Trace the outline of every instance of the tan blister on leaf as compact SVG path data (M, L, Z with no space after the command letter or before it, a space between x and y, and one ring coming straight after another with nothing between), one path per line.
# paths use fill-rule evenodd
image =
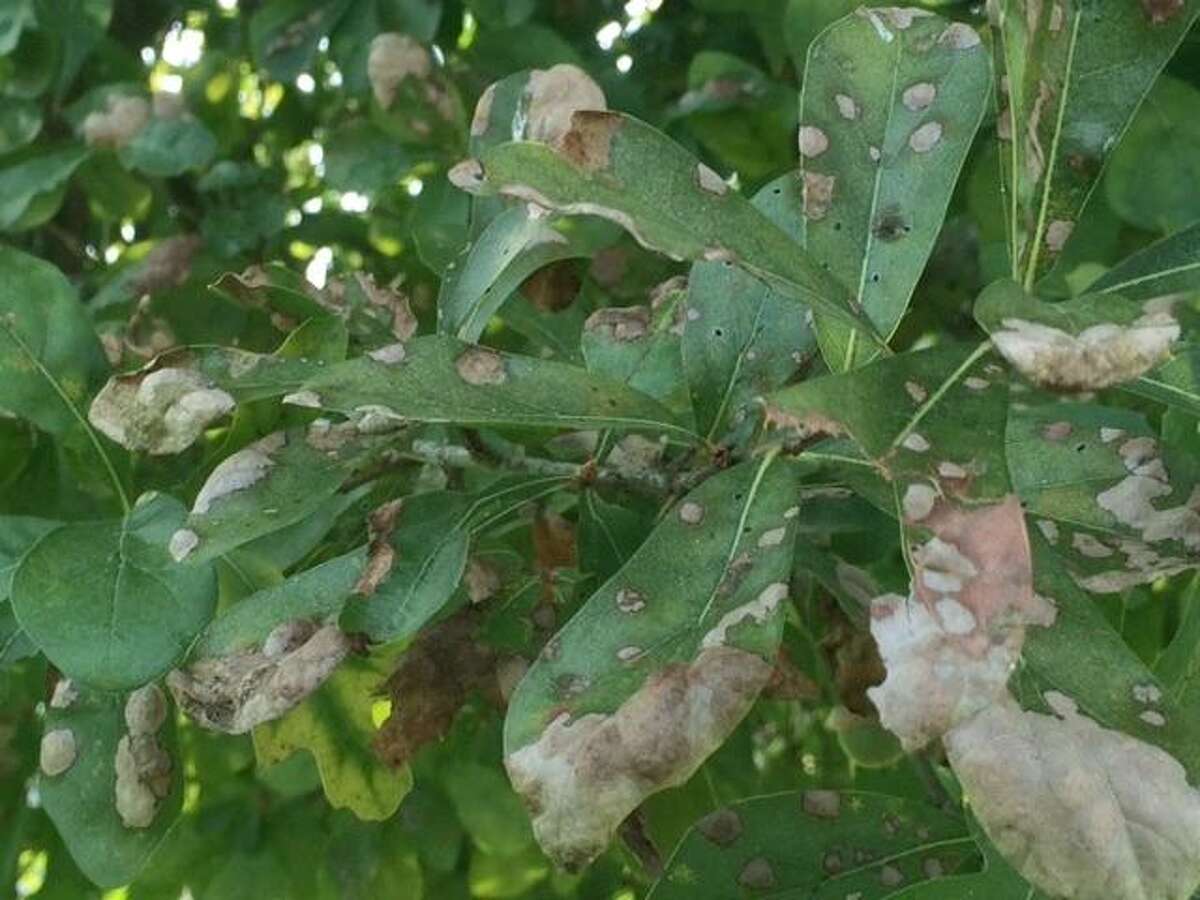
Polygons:
M1018 318L1003 319L1003 329L994 332L991 339L1009 362L1028 379L1048 388L1077 391L1101 389L1136 379L1167 359L1181 332L1178 321L1168 312L1162 310L1148 313L1126 326L1113 323L1093 325L1074 335L1055 327Z
M128 449L156 454L173 454L182 452L196 442L210 424L233 410L235 402L231 395L215 387L198 373L185 369L168 367L152 371L144 370L131 375L113 376L92 402L88 415L90 423L108 437Z
M285 622L268 634L261 645L230 655L195 661L187 669L171 671L166 681L179 706L199 724L208 729L233 734L245 733L260 724L280 718L318 688L333 672L349 652L349 641L335 626L329 625L318 628L310 623Z

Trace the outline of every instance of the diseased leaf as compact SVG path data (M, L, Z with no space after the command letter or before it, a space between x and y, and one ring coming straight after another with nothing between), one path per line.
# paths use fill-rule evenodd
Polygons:
M54 266L11 248L0 245L0 408L30 421L49 432L61 434L80 422L77 410L107 366L94 331L71 285Z
M986 346L953 345L881 359L855 372L830 375L784 389L766 398L766 420L786 436L846 435L859 445L879 473L892 482L897 505L916 521L921 508L928 510L938 495L981 500L1002 498L1009 490L1000 441L1007 413L1008 384L1002 367L989 360Z
M253 540L297 523L321 508L338 491L354 463L361 460L368 446L354 429L327 444L331 430L311 427L307 430L277 431L228 456L212 471L204 483L183 526L171 535L169 549L176 562L204 563Z
M162 690L151 684L129 695L102 693L61 679L47 708L41 748L41 773L38 783L39 796L77 865L90 880L109 889L131 882L164 839L180 813L183 800L183 761L175 740L175 723Z
M889 900L1047 900L1046 896L1029 885L1008 863L982 831L977 822L972 818L970 822L972 834L983 855L984 867L982 871L961 875L935 878L907 888L889 896Z
M580 111L571 118L571 125L552 146L532 141L507 143L486 149L479 159L467 160L451 171L452 181L470 192L514 197L561 213L597 215L617 222L645 246L676 259L730 261L770 283L775 288L852 325L857 323L874 343L880 342L847 292L791 240L711 170L650 126L619 113Z
M799 142L803 189L801 245L846 287L882 336L889 338L899 324L938 235L959 174L990 98L991 72L987 51L971 27L922 12L863 9L838 21L820 34L809 48L801 98ZM831 321L818 309L816 327L824 357L833 371L855 368L879 353L879 349L843 321Z
M1200 187L1200 168L1196 167L1191 150L1200 139L1200 126L1192 112L1200 102L1200 91L1190 83L1164 74L1155 83L1114 152L1105 180L1106 198L1114 211L1124 220L1148 231L1169 232L1193 224L1197 214L1196 206L1188 200Z
M20 625L57 668L70 676L99 689L122 690L144 684L163 674L183 653L212 616L216 601L216 578L212 566L178 567L167 554L167 542L182 523L186 512L179 502L165 495L147 494L125 519L67 524L42 537L25 556L12 579L12 604Z
M683 360L699 430L710 440L746 420L749 406L756 396L781 386L791 375L815 360L816 348L809 311L740 268L721 262L696 262L691 268L682 342ZM767 185L754 197L753 204L793 237L802 217L796 212L802 200L800 179L791 173Z
M651 293L650 304L625 307L608 307L597 310L586 320L581 338L581 349L589 371L626 384L654 398L677 413L683 421L689 419L690 406L683 377L680 339L684 324L686 291L682 279L674 279L657 286Z
M975 316L988 332L997 348L1024 377L1045 388L1070 391L1095 390L1133 381L1165 361L1181 334L1181 326L1169 303L1152 300L1141 305L1110 294L1091 294L1060 303L1046 303L1026 294L1014 281L997 281L981 293L975 305Z
M1106 272L1088 286L1088 293L1118 294L1128 300L1137 301L1200 289L1200 221L1127 256L1123 261Z
M1034 524L1063 560L1074 581L1086 590L1103 593L1116 592L1200 565L1195 553L1200 546L1200 513L1193 509L1194 478L1188 472L1172 473L1164 464L1156 437L1142 416L1131 411L1085 404L1047 404L1013 412L1008 422L1007 454L1014 484Z
M476 691L492 698L498 693L497 653L477 637L480 617L474 609L468 607L422 630L407 647L397 666L383 684L392 707L391 714L381 726L374 742L375 751L382 760L394 768L405 766L425 745L445 738L461 708ZM510 820L505 824L511 832L515 824ZM521 832L522 822L516 824L516 831Z
M1169 684L1135 655L1087 593L1078 587L1040 534L1031 532L1035 591L1052 603L1057 611L1053 628L1029 629L1023 652L1024 667L1013 683L1021 699L1040 703L1038 691L1054 689L1070 696L1085 713L1104 726L1159 747L1176 757L1195 779L1200 772L1200 712L1167 689Z
M1069 237L1113 149L1160 72L1200 12L1197 0L1148 0L1097 7L1077 0L1000 0L994 6L999 25L1000 54L1008 87L998 125L1011 204L1009 248L1015 278L1024 273L1027 288L1054 262Z
M53 217L62 203L67 181L89 155L88 149L81 146L71 146L50 151L44 150L34 155L25 155L0 167L0 231L21 231L36 227ZM8 255L17 252L7 248L3 248Z
M381 350L372 358L361 358L321 369L304 382L303 388L315 392L320 407L352 415L363 410L379 409L402 420L481 426L512 425L557 428L589 428L606 427L663 431L689 439L691 433L677 424L673 415L656 401L620 383L589 374L584 370L560 363L503 353L440 336L427 336L407 341L391 363Z
M1015 495L1001 503L967 509L941 501L920 516L906 515L912 585L907 598L890 593L873 599L870 609L871 631L888 672L885 682L867 691L883 725L899 737L906 750L916 751L1007 696L1007 681L1024 644L1027 626L1051 626L1057 613L1052 604L1033 592L1032 558L1023 513Z
M358 358L335 364L251 353L230 348L195 347L166 353L138 373L113 377L93 402L89 415L93 425L122 444L156 453L178 453L199 438L205 427L241 402L279 397L294 405L337 411L349 417L363 433L393 430L409 422L487 426L511 425L552 428L632 428L669 432L690 440L691 435L664 406L631 388L569 365L491 350L437 334L388 345Z
M501 480L473 494L439 491L420 494L389 503L374 513L370 562L353 598L341 616L341 626L349 632L362 632L378 643L410 638L449 602L465 572L472 536L501 522L520 509L563 488L567 479L554 477L533 479L514 477Z
M954 871L974 852L975 844L961 820L933 807L907 799L857 791L809 790L747 798L715 811L692 826L673 853L662 877L653 887L647 900L768 896L797 896L835 900L850 897L869 900L898 896L899 889Z
M320 688L301 705L279 721L259 726L254 733L255 750L260 764L266 766L282 761L298 750L308 750L316 760L326 797L333 808L347 808L361 819L378 821L390 818L412 786L412 778L407 769L393 769L376 758L372 749L372 740L376 730L372 717L372 705L386 675L389 661L385 656L376 655L368 658L352 657Z
M768 460L743 464L708 480L676 505L618 573L601 586L551 642L515 690L505 723L505 762L515 787L534 811L534 832L545 852L562 865L578 868L604 850L620 822L648 795L686 780L746 714L771 672L782 629L781 605L787 598L792 548L794 485L790 464Z

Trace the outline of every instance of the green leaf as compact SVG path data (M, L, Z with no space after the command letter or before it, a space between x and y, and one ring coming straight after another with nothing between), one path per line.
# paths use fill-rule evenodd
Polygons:
M1192 415L1200 415L1200 347L1185 344L1173 358L1149 373L1122 386L1123 390L1164 404Z
M75 760L62 774L50 775L43 771L37 785L41 802L57 828L77 865L90 880L109 889L131 882L165 838L179 814L183 803L183 760L176 742L175 723L168 703L157 687L151 686L144 691L153 692L164 705L165 720L148 734L170 763L169 775L158 783L153 798L157 807L148 826L126 827L116 805L116 762L119 742L128 735L126 696L73 687L79 695L65 705L57 701L47 704L45 734L69 731Z
M622 568L640 545L652 525L651 517L626 503L620 504L607 501L596 490L586 490L580 495L578 544L580 569L604 582Z
M1088 293L1114 293L1133 301L1143 300L1200 289L1200 221L1133 254L1109 270L1088 286Z
M781 386L800 368L813 360L817 351L808 310L743 270L721 262L696 262L688 277L688 294L682 342L682 357L699 431L712 441L747 417L754 398ZM776 224L790 231L801 219L795 212L801 202L801 182L791 173L767 185L755 197L752 203Z
M545 852L562 865L579 866L600 854L625 816L650 793L684 782L745 716L772 669L784 622L779 608L786 599L792 554L795 491L793 466L768 459L739 465L709 479L675 506L619 572L600 587L548 645L512 696L505 722L505 761L515 786L535 811L534 831ZM583 763L592 752L605 754L605 766L594 769Z
M477 534L500 523L527 505L564 489L568 479L559 477L530 479L516 477L503 479L473 494L437 491L401 499L397 510L388 511L394 518L372 546L372 559L387 560L387 567L365 596L353 598L341 617L340 625L346 632L364 632L377 642L398 641L412 636L446 605L458 587L464 571L471 540Z
M852 325L857 324L878 344L879 340L844 288L718 175L656 129L629 116L610 112L581 111L574 114L571 128L555 147L527 141L508 143L484 149L479 160L466 161L450 173L453 181L473 192L514 197L567 214L585 213L613 219L645 246L675 259L730 260L785 293Z
M173 119L152 119L119 153L122 163L153 177L171 177L206 167L214 158L218 149L216 138L199 120L188 118Z
M674 113L685 118L687 127L721 164L737 171L742 178L756 182L795 165L794 138L797 120L794 89L771 79L753 64L735 55L721 51L701 50L692 59L687 72L688 91L678 100ZM764 5L777 11L779 4L766 0Z
M42 224L57 212L68 180L81 163L88 157L90 150L80 146L70 146L55 150L44 150L0 167L0 230L20 231Z
M1170 232L1194 223L1198 211L1187 199L1200 189L1200 170L1192 151L1200 139L1200 124L1193 112L1200 106L1200 90L1187 82L1168 76L1161 76L1137 113L1113 155L1105 181L1108 203L1123 220L1148 231Z
M9 0L0 11L0 56L6 55L12 52L16 47L22 32L26 29L35 26L36 22L33 6L33 0Z
M11 665L38 653L38 649L21 628L17 621L10 604L4 602L0 607L0 672Z
M884 10L848 16L825 30L810 47L801 98L800 151L805 190L803 246L847 287L882 336L889 338L900 323L935 242L961 170L990 98L991 70L987 52L970 26L927 14L890 14ZM843 322L817 315L817 333L826 362L835 371L857 367L879 352L879 347L859 345L862 336Z
M173 532L184 522L185 510L179 502L163 495L145 495L125 519L69 524L47 534L25 555L12 580L12 605L22 628L61 671L87 684L106 690L128 689L149 682L171 668L212 616L216 600L216 579L212 566L180 567L171 562L165 547Z
M0 516L0 602L6 600L10 595L13 576L26 554L41 538L61 525L59 522L34 517L18 516Z
M78 171L78 184L87 196L91 212L96 217L118 222L125 219L139 220L145 217L153 201L152 189L145 181L125 169L112 153L93 155Z
M803 72L807 61L809 47L826 28L855 11L861 5L855 0L788 0L784 20L784 37L796 71Z
M814 433L845 434L860 446L875 467L891 481L899 502L905 481L936 485L945 495L974 500L999 500L1010 492L1002 453L1009 387L1003 370L987 353L986 345L950 345L879 360L852 372L830 375L784 389L766 398L768 420L786 430L809 435ZM821 446L804 455L821 460Z
M438 302L439 330L469 342L477 342L491 318L530 275L547 265L563 259L590 256L594 249L569 230L560 230L542 216L532 216L523 205L510 208L493 219L482 234L463 248L457 259L449 264L441 284Z
M362 572L366 557L365 551L360 548L288 577L279 583L255 592L219 615L201 634L189 653L189 658L196 659L224 656L254 645L260 645L276 626L298 619L321 621L335 617L341 610Z
M54 266L11 248L0 246L0 407L28 419L47 431L62 434L81 420L78 406L107 367L94 331L71 285Z
M330 135L326 142L328 149L324 155L325 182L328 187L340 191L354 191L375 195L395 186L411 167L412 162L402 150L396 146L394 140L366 120L350 121Z
M316 760L326 797L334 808L347 808L361 819L381 821L391 817L413 784L408 769L394 770L376 757L371 742L377 730L372 717L372 708L383 681L390 672L391 658L375 654L370 657L351 656L303 703L281 719L257 727L253 732L255 749L260 765L267 766L282 761L298 750L308 750Z
M651 889L649 899L787 896L841 900L851 896L864 900L896 897L901 886L925 881L939 873L953 871L975 851L975 841L967 834L963 822L931 806L903 798L856 791L809 790L748 798L716 811L694 825L675 849L664 873Z
M24 146L34 140L41 131L43 120L41 110L38 104L30 100L15 98L6 98L4 106L0 108L0 154L7 154ZM4 37L0 35L0 43Z
M351 0L335 0L331 3L320 0L277 0L259 7L249 19L249 44L255 63L277 81L290 82L302 72L310 69L322 37L333 31L346 11L351 5Z
M1036 3L1032 0L1006 0L998 5L1000 48L1007 80L1009 107L1001 112L1001 134L1010 134L1003 148L1011 207L1009 249L1015 277L1023 276L1027 288L1053 263L1075 224L1114 147L1159 74L1200 12L1200 1L1127 3L1099 9L1082 4Z

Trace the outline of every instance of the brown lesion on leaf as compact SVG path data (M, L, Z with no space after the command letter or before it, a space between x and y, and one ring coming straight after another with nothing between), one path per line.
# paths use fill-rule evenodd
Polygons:
M495 652L475 638L481 618L477 610L467 609L421 632L381 688L391 702L391 715L382 725L374 740L375 754L394 768L404 766L427 744L440 740L449 730L457 714L473 693L481 692L499 705L501 699L495 675L497 663Z
M1161 25L1169 22L1176 18L1185 8L1185 0L1140 0L1143 11L1149 22L1153 25Z
M391 542L391 536L403 508L403 499L399 498L384 503L371 512L368 518L368 528L369 542L367 559L362 573L354 586L353 593L364 598L370 598L390 574L395 560L395 550Z
M806 218L813 221L818 221L825 218L832 204L836 185L836 176L805 170L803 174L802 200L803 212Z
M632 306L630 307L611 307L601 308L588 317L584 326L585 331L595 334L600 334L612 342L632 342L646 336L650 330L650 308L646 306Z
M508 376L504 358L498 352L479 346L472 346L462 352L455 361L455 369L464 381L473 386L498 385L507 382Z
M606 170L610 167L613 142L623 126L623 119L617 114L601 111L580 110L573 113L570 126L553 144L556 150L576 167L587 172L597 172Z
M911 231L911 226L898 206L892 206L883 210L877 217L872 227L873 232L876 237L885 242L894 242L908 235Z

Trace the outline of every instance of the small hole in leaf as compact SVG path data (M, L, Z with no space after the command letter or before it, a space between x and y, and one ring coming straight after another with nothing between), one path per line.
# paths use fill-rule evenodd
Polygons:
M871 274L871 281L874 283L878 283L881 278L880 273L876 272Z
M713 331L714 336L719 338L724 336L724 330L721 328L715 328Z
M1077 453L1085 451L1087 446L1086 443L1080 443L1074 448Z

